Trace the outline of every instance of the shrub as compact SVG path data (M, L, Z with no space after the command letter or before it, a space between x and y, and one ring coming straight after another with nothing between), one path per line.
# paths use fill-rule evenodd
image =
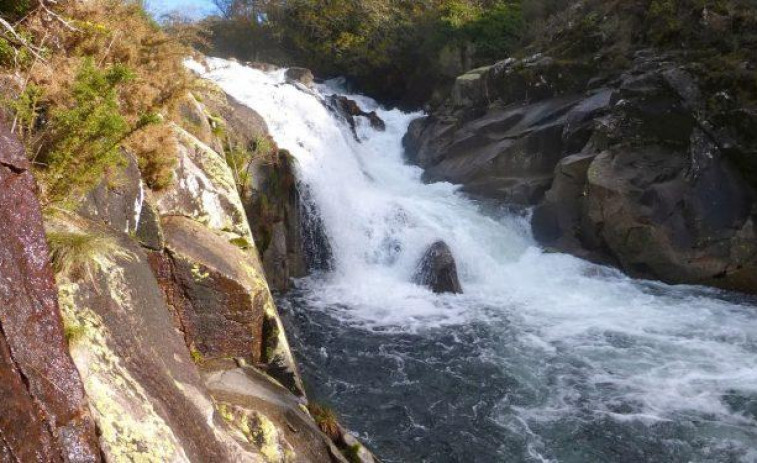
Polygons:
M133 260L136 256L121 247L116 239L102 234L65 231L53 231L47 233L47 239L50 249L51 263L56 275L77 279L87 278L93 280L95 271L103 271L117 259Z
M0 14L4 17L14 19L22 16L28 12L33 5L31 0L0 0Z
M119 88L134 77L133 73L124 65L114 65L104 69L98 69L92 59L85 59L76 77L72 90L72 100L70 105L56 108L52 111L50 120L51 130L45 144L46 154L40 159L44 165L43 174L45 189L45 202L50 203L75 202L101 181L107 170L124 161L119 147L132 134L151 123L155 123L155 116L148 114L142 115L132 127L121 113L118 100Z
M66 1L46 4L46 8L34 8L14 26L26 45L0 34L0 66L8 74L18 74L25 86L9 105L16 118L16 126L37 166L45 202L70 208L108 172L122 161L121 148L127 148L139 161L146 183L155 188L165 187L171 182L176 153L170 120L158 118L156 114L172 115L172 108L193 84L193 79L181 63L191 50L181 42L187 38L185 33L170 35L163 32L144 10L139 0L93 0L85 2ZM29 53L38 53L42 58L28 59Z

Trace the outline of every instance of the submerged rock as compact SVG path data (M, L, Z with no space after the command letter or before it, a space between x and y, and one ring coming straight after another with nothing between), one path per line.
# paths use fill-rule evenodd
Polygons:
M438 241L431 245L419 262L413 282L427 287L435 293L454 293L459 294L463 292L458 276L456 263L453 255L447 244L442 241Z

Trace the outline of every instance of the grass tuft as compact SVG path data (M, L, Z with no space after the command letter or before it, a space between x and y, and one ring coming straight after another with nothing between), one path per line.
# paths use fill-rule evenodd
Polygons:
M325 406L312 401L308 405L308 409L321 431L334 441L338 441L341 437L341 431L336 414L331 408Z
M116 239L105 235L63 231L56 231L47 233L47 238L50 249L51 262L56 275L72 278L82 278L86 277L93 279L93 273L97 270L102 270L116 259L134 260L135 256L120 246Z

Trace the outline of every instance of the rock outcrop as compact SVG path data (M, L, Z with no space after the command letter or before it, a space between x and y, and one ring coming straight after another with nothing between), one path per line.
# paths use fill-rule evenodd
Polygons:
M90 414L82 382L67 349L45 237L40 206L35 194L36 188L23 147L0 120L0 195L3 199L0 209L0 400L4 406L0 418L0 461L97 462L101 460L94 422Z
M246 217L250 225L256 246L260 254L269 286L274 290L285 291L291 286L291 278L306 276L307 268L302 233L300 194L296 185L295 161L286 151L278 149L270 137L266 123L256 112L227 95L208 89L203 94L207 112L216 116L222 122L227 141L227 149L243 150L251 153L260 151L261 140L269 147L267 152L250 157L239 168L245 175L239 192Z
M333 111L342 118L347 121L352 130L354 135L357 137L356 129L357 125L357 118L362 117L366 118L370 124L375 130L384 131L386 128L385 122L377 115L376 111L365 112L355 101L344 96L335 94L328 97L326 102L329 109Z
M523 206L537 206L533 216L534 235L546 246L600 262L615 264L634 276L660 279L667 282L703 284L757 293L757 248L754 167L757 151L753 136L757 112L753 108L737 106L729 92L717 90L696 62L688 62L677 55L640 51L627 71L608 75L539 55L524 61L510 60L460 76L446 105L412 124L404 142L410 160L426 168L425 177L428 181L444 180L459 183L472 195Z
M458 294L463 292L458 276L457 267L454 257L451 250L447 244L442 241L437 241L430 246L419 262L413 280L416 284L428 287L435 293L439 294L444 293L453 293Z
M288 68L285 74L286 80L290 83L294 83L303 85L308 88L312 88L314 84L315 80L313 74L309 69L296 67Z
M161 191L149 191L132 161L124 164L117 186L102 182L75 212L59 212L45 218L49 238L59 246L86 243L71 266L58 265L58 293L71 357L65 352L62 323L41 325L48 331L34 339L44 340L50 366L35 366L54 379L68 363L71 382L59 385L68 394L50 394L69 406L48 423L40 404L58 410L21 381L26 377L13 372L23 364L8 362L7 397L19 416L28 416L27 428L14 427L33 440L33 444L9 441L7 452L37 451L43 461L99 461L101 453L107 461L250 462L347 461L335 443L321 432L306 408L308 402L267 281L266 250L260 250L252 229L272 230L270 240L284 239L284 244L266 243L266 247L287 255L289 226L298 226L287 216L296 205L292 160L283 151L280 165L249 163L250 181L241 185L223 154L212 147L228 146L195 123L198 135L175 125L178 157L173 184ZM222 107L230 120L194 99L195 122L204 117L226 130L265 126L256 114L237 108ZM282 204L273 221L251 205L250 193L270 195L271 204ZM0 338L0 375L5 360L15 349L7 330ZM229 135L236 143L259 143L258 134ZM93 458L68 459L66 452L69 447L84 454L91 447ZM48 268L49 296L55 301L55 289ZM16 326L0 317L4 329ZM54 358L58 347L63 359ZM210 137L205 144L198 136ZM268 229L260 224L274 222Z

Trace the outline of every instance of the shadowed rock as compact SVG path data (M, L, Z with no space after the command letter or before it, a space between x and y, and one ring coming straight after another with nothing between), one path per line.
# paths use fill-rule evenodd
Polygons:
M356 117L366 117L373 128L379 131L384 131L386 128L385 122L379 117L375 111L367 112L362 109L355 101L340 95L331 95L327 101L327 106L333 111L346 120L350 126L353 132L356 136Z
M454 293L459 294L463 292L458 278L456 262L452 253L447 244L442 241L438 241L431 245L419 262L413 282L427 287L437 294L444 293Z

